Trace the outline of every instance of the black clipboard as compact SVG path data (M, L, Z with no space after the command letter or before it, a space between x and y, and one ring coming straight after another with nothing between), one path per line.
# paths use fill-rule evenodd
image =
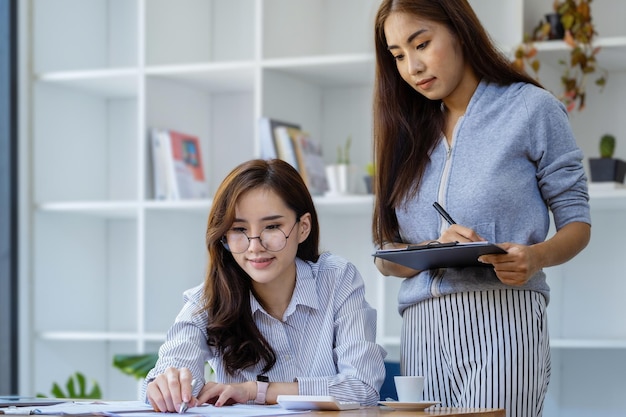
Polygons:
M504 249L490 242L481 241L477 242L457 243L459 242L441 243L436 242L425 245L410 245L405 248L395 249L378 250L372 255L374 256L418 270L452 267L474 267L479 266L488 267L491 265L481 263L477 260L481 255L490 254L503 254L507 253Z

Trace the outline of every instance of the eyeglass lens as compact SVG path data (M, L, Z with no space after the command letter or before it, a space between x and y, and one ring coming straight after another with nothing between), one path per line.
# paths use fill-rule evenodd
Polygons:
M234 229L227 232L225 236L225 245L228 250L233 253L242 253L248 250L250 243L252 239L259 239L260 244L267 250L271 252L276 252L282 250L286 245L287 240L298 221L296 221L287 235L279 228L276 226L267 227L262 230L259 236L249 237L241 230Z

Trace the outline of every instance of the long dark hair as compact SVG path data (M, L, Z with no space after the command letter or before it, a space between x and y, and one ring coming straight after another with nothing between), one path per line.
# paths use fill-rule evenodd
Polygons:
M431 152L440 138L444 123L440 100L431 100L418 93L400 77L393 55L388 51L384 28L385 22L391 13L398 12L406 13L446 26L461 44L464 59L468 62L479 79L498 84L505 85L520 81L540 86L536 80L516 70L509 61L494 45L467 0L383 0L378 10L375 22L376 69L373 112L374 134L374 154L376 169L374 217L372 226L374 241L381 246L384 241L396 241L399 227L394 211L406 197L414 195L417 191Z
M311 230L306 240L299 244L296 257L315 262L319 257L319 228L317 216L311 195L298 172L289 163L277 160L253 160L242 163L230 172L224 180L215 194L207 225L206 237L209 259L204 288L204 308L209 317L208 332L208 345L218 349L223 358L226 370L232 376L239 370L263 363L265 372L272 368L276 361L275 352L257 328L252 318L250 304L251 279L239 266L232 255L221 243L221 239L234 222L236 205L241 195L253 189L264 188L277 193L287 206L292 209L298 218L307 213L311 215Z

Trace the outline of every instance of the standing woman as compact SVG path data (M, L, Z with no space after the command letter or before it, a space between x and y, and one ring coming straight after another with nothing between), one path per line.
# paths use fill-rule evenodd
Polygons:
M358 402L364 405L375 405L379 399L379 391L385 375L384 362L385 352L376 342L376 313L364 299L364 282L354 265L331 253L318 253L319 227L314 204L306 186L299 174L292 166L281 160L253 160L237 166L224 180L214 196L206 233L209 261L205 283L184 293L185 304L168 333L166 342L160 348L158 361L145 380L142 398L150 402L156 411L178 412L183 401L191 406L208 402L218 406L234 403L274 404L279 394L331 395L342 401ZM216 382L204 382L204 367L207 362L215 372Z
M582 250L590 240L590 218L587 187L582 161L583 155L575 143L563 104L529 77L514 70L507 59L497 51L466 0L383 0L375 21L376 75L374 106L374 150L377 169L373 235L378 247L388 248L432 242L466 242L486 240L497 243L509 253L481 256L484 267L448 268L417 271L378 258L375 263L383 275L405 278L399 293L399 310L403 319L401 342L401 370L406 375L426 375L425 399L441 401L444 406L505 407L508 416L526 417L541 416L550 374L550 355L546 308L550 295L543 268L566 262ZM449 226L432 206L435 201L442 205L457 223ZM551 211L557 232L547 240Z

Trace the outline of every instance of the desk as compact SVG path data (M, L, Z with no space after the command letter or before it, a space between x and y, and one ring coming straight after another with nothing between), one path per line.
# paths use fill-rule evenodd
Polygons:
M394 417L437 416L460 417L506 417L505 409L458 408L432 407L423 411L396 410L386 407L368 407L354 410L342 411L313 411L303 414L299 414L294 416L310 416L315 415L318 417L326 416L331 417Z

